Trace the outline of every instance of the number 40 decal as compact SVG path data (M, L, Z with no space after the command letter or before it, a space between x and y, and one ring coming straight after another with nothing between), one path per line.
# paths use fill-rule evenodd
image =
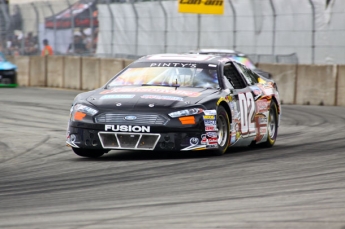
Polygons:
M242 136L246 138L249 134L254 133L255 135L255 124L253 119L254 119L255 108L255 104L253 96L251 92L247 92L244 94L245 93L238 94L239 99L239 103L241 115L241 128Z

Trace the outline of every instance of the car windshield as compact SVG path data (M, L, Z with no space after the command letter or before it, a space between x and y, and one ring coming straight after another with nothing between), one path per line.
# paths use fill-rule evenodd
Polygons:
M157 86L180 87L210 88L219 88L216 65L198 64L168 63L170 64L162 63L138 63L129 67L110 82L107 87L126 86Z

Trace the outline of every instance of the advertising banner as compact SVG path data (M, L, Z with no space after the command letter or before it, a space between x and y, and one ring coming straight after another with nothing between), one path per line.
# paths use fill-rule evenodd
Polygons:
M224 10L224 0L179 0L178 7L178 12L183 13L187 13L206 14L223 14Z

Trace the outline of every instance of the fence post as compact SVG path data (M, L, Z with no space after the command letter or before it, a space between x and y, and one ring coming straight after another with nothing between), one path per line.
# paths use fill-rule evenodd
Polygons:
M272 55L275 55L275 47L276 43L275 45L276 29L276 18L277 16L275 8L273 1L274 0L270 0L270 3L273 15L272 32ZM277 59L276 62L278 62Z
M311 48L312 54L311 61L313 65L315 62L315 34L316 30L315 19L315 6L313 2L313 0L309 0L309 2L312 8L312 43Z
M2 46L6 52L7 54L7 36L9 31L11 20L10 22L10 18L8 14L8 6L5 2L4 0L0 0L0 5L2 14L5 21L5 26L4 31L2 25L4 24L0 23L0 42L1 40L0 46ZM0 15L1 16L1 12ZM1 21L1 17L0 18Z
M168 52L167 51L167 35L168 31L167 28L168 26L167 13L162 3L162 0L159 0L159 3L163 11L164 15L165 24L164 37L164 53Z
M229 0L229 1L233 15L233 49L237 50L236 49L236 35L237 31L236 20L237 17L235 8L232 2L232 0Z
M197 42L197 50L201 49L200 48L201 31L201 14L198 14L197 17L197 35L198 33Z
M39 38L39 14L36 6L34 2L32 2L31 5L33 7L36 17L36 25L37 35ZM40 51L41 49L41 42L38 42L38 47ZM25 37L26 36L22 37L25 38Z
M72 6L69 1L70 0L66 0L67 3L69 7L70 11L71 18L70 16L71 24L71 28L72 40L70 44L71 44L71 48L73 53L75 52L74 41L74 29L75 27L74 22L74 18Z
M56 26L56 20L55 13L52 6L50 2L47 2L49 8L52 14L54 22L54 50L58 49L57 48L57 44L56 33L57 32L56 29L57 24Z
M138 55L138 38L139 22L139 18L138 13L135 6L135 1L133 0L131 0L131 4L136 17L135 20L136 25L135 36L135 55Z
M107 0L107 4L108 10L111 16L111 56L113 56L113 52L115 51L113 51L114 41L114 15L109 4L109 0Z
M94 24L93 9L93 4L96 4L94 3L89 3L89 8L88 6L89 12L90 28L91 44L93 41ZM93 52L93 46L92 44L90 50L88 50L88 55L92 54Z

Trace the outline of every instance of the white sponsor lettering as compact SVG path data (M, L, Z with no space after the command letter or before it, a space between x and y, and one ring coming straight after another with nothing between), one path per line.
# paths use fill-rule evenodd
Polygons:
M123 125L105 125L105 131L123 132L150 132L150 126L141 126Z

